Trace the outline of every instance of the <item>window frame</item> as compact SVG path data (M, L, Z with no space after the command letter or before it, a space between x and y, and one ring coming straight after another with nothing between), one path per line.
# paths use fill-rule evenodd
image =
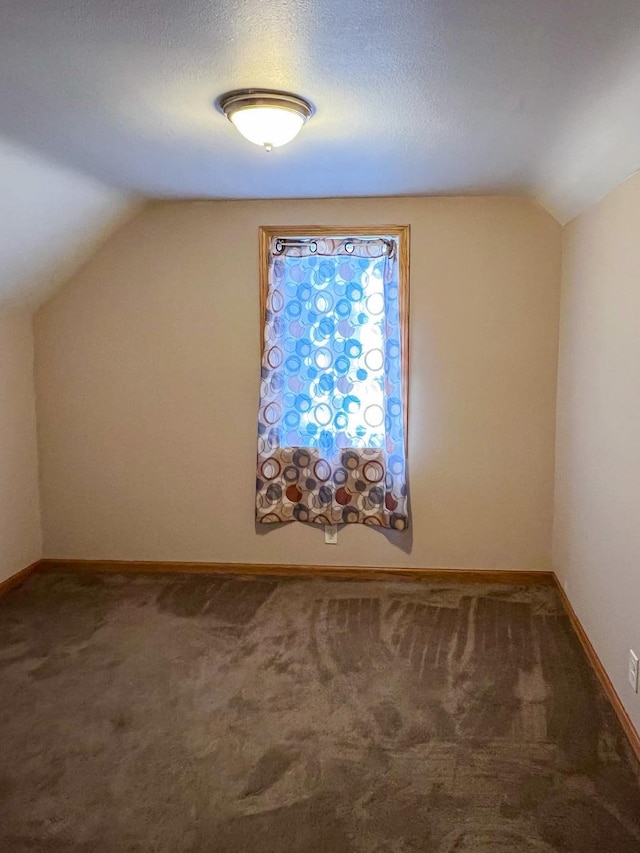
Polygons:
M264 349L264 336L269 279L269 255L272 238L281 236L287 238L326 237L390 237L397 240L398 259L399 317L403 395L403 422L406 454L408 450L409 396L409 327L410 225L342 226L316 226L259 226L259 305L260 335L260 360Z

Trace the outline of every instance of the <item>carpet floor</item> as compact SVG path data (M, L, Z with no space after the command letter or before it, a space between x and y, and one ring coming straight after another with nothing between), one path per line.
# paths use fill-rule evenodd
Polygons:
M53 572L36 575L0 600L0 851L18 851L141 851L205 853L527 853L640 853L640 771L615 716L591 670L552 586L534 586L187 575L128 575Z

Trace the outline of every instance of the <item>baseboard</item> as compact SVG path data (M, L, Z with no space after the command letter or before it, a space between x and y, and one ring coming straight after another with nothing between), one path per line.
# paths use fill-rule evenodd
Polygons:
M132 572L167 573L237 574L283 576L309 575L349 579L379 579L444 580L460 582L522 584L553 583L553 573L548 571L469 569L364 567L317 565L201 562L141 561L127 561L44 559L39 563L42 570L94 571L119 573Z
M24 583L32 574L40 569L42 561L38 560L0 582L0 596L5 594L10 590Z
M621 700L586 632L574 610L555 572L554 578L558 593L566 612L586 654L591 666L599 680L606 695L613 708L637 758L640 762L640 734L627 713Z

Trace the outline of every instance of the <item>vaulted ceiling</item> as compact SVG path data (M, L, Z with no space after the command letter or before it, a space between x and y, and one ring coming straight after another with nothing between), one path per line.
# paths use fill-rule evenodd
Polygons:
M4 4L0 16L0 132L114 187L150 196L229 198L476 193L526 193L540 200L561 222L567 221L640 166L640 3L636 0L297 0L22 0ZM312 101L318 111L294 143L268 154L242 139L212 104L227 89L258 86L295 91Z
M123 193L107 187L95 179L50 162L0 138L0 310L8 307L33 308L43 301L88 258L109 233L137 209L140 202Z

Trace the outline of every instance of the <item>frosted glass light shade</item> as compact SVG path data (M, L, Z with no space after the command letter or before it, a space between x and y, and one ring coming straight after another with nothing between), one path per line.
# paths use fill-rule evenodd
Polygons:
M298 134L304 123L304 117L297 113L276 107L268 107L246 107L236 111L230 118L234 125L245 138L258 145L266 147L279 147L291 141Z
M284 93L250 90L228 94L221 99L220 105L225 114L244 137L255 144L263 147L268 151L275 147L279 147L291 141L299 132L312 113L312 107L307 101L297 96Z

